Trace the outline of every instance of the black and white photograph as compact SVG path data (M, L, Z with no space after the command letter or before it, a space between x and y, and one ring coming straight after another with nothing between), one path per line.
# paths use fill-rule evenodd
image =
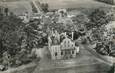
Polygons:
M0 0L0 73L115 73L115 0Z

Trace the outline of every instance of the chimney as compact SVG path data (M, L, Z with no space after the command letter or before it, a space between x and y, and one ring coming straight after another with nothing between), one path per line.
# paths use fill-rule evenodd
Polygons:
M74 40L74 32L72 32L72 40Z
M67 33L65 31L64 35L67 36Z

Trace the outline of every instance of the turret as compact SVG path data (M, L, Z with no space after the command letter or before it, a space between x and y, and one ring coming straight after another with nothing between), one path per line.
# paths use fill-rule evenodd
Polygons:
M72 40L74 40L74 32L72 32Z

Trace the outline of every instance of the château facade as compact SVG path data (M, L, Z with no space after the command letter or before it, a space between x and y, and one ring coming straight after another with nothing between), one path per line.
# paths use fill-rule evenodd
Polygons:
M54 32L52 32L50 36L48 38L48 44L49 50L51 54L51 58L52 60L61 59L71 59L76 57L76 56L79 52L79 47L75 45L75 43L72 39L68 38L69 37L65 34L62 35L60 34L56 31ZM63 39L62 37L63 35Z

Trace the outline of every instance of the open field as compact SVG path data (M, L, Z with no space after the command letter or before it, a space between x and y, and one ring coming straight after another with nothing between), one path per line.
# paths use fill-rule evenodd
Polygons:
M29 1L16 1L12 2L6 2L2 3L2 5L9 8L10 12L12 12L17 15L21 15L25 13L26 12L32 13L30 12L32 12L32 8Z
M99 2L92 0L81 0L83 1L79 0L55 0L57 1L53 0L38 0L41 2L50 4L49 5L49 9L53 9L66 8L92 8L105 7L109 7L112 6L101 2Z
M40 1L42 3L48 3L49 5L49 10L55 9L66 8L78 8L76 9L82 8L86 8L84 9L90 8L94 8L107 7L111 7L111 5L99 2L92 0L81 0L83 1L79 0L37 0ZM32 8L30 2L34 0L6 0L6 2L0 3L7 6L11 12L15 13L16 15L20 15L26 12L32 13L30 12L32 12Z

